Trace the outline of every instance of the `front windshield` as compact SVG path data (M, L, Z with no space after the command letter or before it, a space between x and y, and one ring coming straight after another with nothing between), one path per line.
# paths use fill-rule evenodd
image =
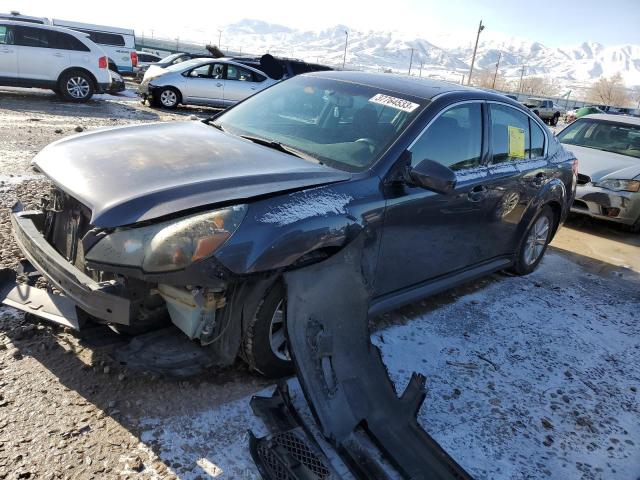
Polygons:
M424 105L425 101L367 86L323 78L301 75L282 82L250 98L217 118L215 124L232 134L256 137L291 147L335 168L354 172L363 170L371 166L413 120Z
M640 158L640 126L619 123L599 121L587 118L583 118L578 120L565 129L558 135L558 139L561 143L592 148L633 157Z

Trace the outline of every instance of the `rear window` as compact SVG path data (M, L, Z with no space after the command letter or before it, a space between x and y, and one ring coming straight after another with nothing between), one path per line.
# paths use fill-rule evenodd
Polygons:
M97 44L103 45L118 46L125 46L125 40L122 35L104 32L93 31L89 30L81 29L73 29L87 34L92 41Z

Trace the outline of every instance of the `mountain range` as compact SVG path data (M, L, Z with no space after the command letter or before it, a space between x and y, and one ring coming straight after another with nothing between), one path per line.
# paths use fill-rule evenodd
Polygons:
M246 19L224 27L222 47L236 52L240 49L244 53L269 53L342 67L346 33L348 37L346 67L368 70L389 70L406 74L411 60L413 75L422 74L459 82L468 73L475 38L458 39L451 35L429 35L417 36L395 31L363 31L340 25L317 31L300 30L282 25L268 23L258 20ZM475 65L478 71L495 71L497 59L500 54L499 75L509 78L518 78L524 69L524 76L547 76L556 79L567 88L583 88L603 76L609 77L619 72L628 87L640 85L640 44L606 46L599 43L586 41L578 45L563 47L549 47L540 42L486 31L481 34Z

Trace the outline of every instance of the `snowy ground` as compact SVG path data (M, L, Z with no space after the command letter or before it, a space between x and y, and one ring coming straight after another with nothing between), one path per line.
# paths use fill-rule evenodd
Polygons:
M559 234L537 273L524 278L496 274L381 317L371 339L379 346L399 391L414 370L427 375L429 393L418 419L452 456L478 479L638 479L640 475L640 267L640 238L598 222L571 221ZM110 344L96 345L49 325L25 324L22 314L0 306L0 478L257 478L256 470L247 451L247 429L263 435L266 429L250 411L248 400L257 392L270 393L273 386L241 364L185 381L138 375L117 364L109 356ZM208 111L183 108L172 114L143 107L131 97L105 97L74 110L47 92L0 91L0 266L14 266L19 254L8 233L7 209L14 200L35 201L42 191L42 180L29 169L29 159L47 143L73 133L78 125L85 129L140 122L176 120ZM312 422L295 380L291 380L295 403Z
M582 268L559 253L550 253L537 273L523 278L498 275L471 287L473 291L431 310L428 301L387 317L388 325L371 336L381 351L398 390L403 389L413 370L426 374L430 393L419 415L419 422L452 456L476 478L609 478L636 479L640 473L640 393L640 323L638 287L640 280L635 274L620 270L613 279L603 278ZM246 448L247 427L262 435L264 428L250 411L249 396L219 407L173 418L144 418L141 440L153 448L168 465L176 464L180 478L191 479L214 472L227 478L250 477L255 471ZM611 291L609 282L623 280L627 288ZM298 388L294 388L299 407L304 408Z

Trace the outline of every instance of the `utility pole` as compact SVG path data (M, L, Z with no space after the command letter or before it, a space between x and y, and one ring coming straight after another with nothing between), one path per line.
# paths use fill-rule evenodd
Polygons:
M219 35L218 47L220 50L221 46L221 35L223 31L222 29L218 29Z
M462 76L461 85L464 85L465 75L463 74Z
M349 34L347 30L345 30L345 43L343 60L343 64L342 68L344 71L346 61L346 57L348 40L348 36Z
M179 37L176 37L176 51L179 51Z
M420 63L419 77L421 77L422 74L423 62L422 60Z
M496 65L496 69L494 75L492 86L492 89L495 89L496 80L498 72L498 70L501 58L501 51L499 51L499 54L498 59Z
M414 48L411 48L411 52L409 68L408 74L409 76L411 75L412 61L414 52Z
M522 87L523 77L525 70L525 65L523 64L522 68L521 73L518 90L519 93L522 93Z
M472 75L474 66L477 49L479 38L480 33L484 30L485 26L482 24L482 20L481 20L478 28L476 40L473 53L472 58L469 74L467 81L467 85L470 85Z

